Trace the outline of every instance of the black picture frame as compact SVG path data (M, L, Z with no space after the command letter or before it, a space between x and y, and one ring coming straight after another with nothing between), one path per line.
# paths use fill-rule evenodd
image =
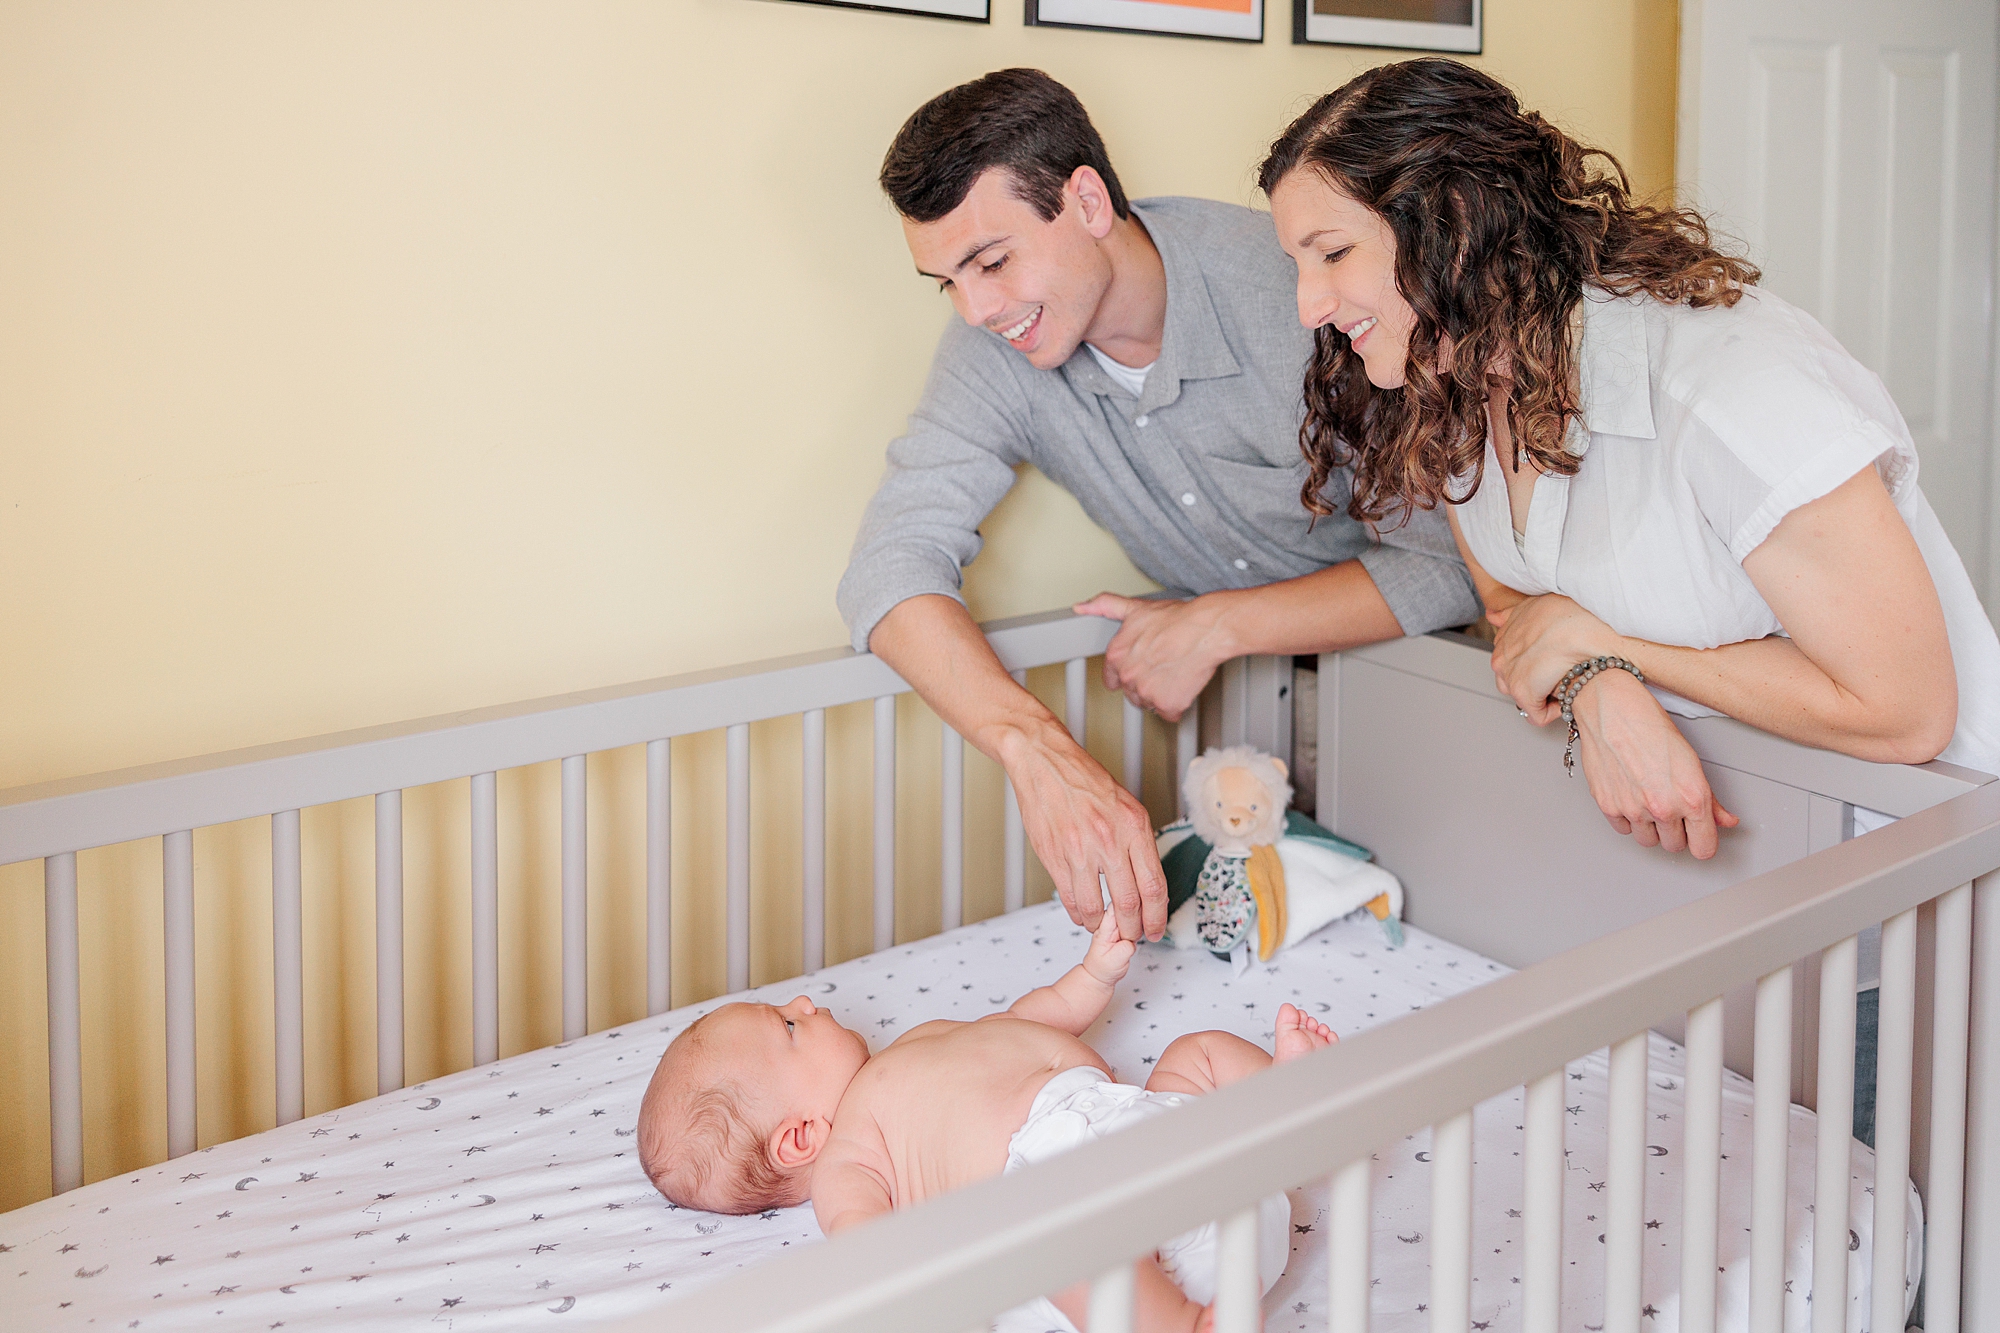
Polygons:
M1483 0L1293 0L1293 44L1298 45L1334 45L1439 52L1454 55L1474 55L1483 53ZM1428 10L1434 17L1424 20L1413 15Z
M1024 0L1024 21L1028 25L1145 35L1159 35L1254 43L1263 42L1266 0L1247 0L1247 11L1213 3L1185 3L1180 0Z

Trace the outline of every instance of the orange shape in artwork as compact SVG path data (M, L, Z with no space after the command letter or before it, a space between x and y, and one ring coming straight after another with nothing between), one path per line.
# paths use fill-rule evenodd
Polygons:
M1247 15L1253 13L1253 0L1144 0L1142 2L1205 9Z

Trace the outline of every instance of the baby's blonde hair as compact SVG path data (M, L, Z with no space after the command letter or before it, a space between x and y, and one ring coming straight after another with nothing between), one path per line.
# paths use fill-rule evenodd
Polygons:
M798 1180L772 1163L766 1152L767 1131L751 1124L744 1113L741 1090L718 1072L702 1030L710 1014L698 1020L675 1038L663 1055L643 1101L638 1128L640 1163L657 1190L673 1204L705 1211L741 1215L799 1203Z

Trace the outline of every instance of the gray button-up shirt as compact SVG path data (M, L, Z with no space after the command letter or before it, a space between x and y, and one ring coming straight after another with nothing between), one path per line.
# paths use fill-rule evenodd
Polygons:
M1379 538L1343 513L1350 479L1337 471L1325 493L1337 512L1312 524L1298 496L1307 471L1298 444L1311 335L1297 323L1294 264L1278 246L1267 213L1193 198L1160 198L1133 203L1165 266L1167 302L1162 350L1136 400L1082 348L1054 372L1037 369L995 334L955 320L941 338L923 395L904 435L889 445L887 475L867 509L837 598L858 651L882 617L903 599L930 592L960 597L961 571L982 549L978 526L1014 483L1014 465L1029 462L1077 498L1088 515L1117 539L1137 566L1165 588L1191 593L1260 586L1358 557L1408 635L1469 622L1480 613L1474 590L1441 513L1423 513Z

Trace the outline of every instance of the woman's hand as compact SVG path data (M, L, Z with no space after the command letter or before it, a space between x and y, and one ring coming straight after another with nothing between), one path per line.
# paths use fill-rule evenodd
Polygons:
M1199 695L1221 663L1237 655L1205 598L1178 601L1137 599L1106 592L1073 607L1075 614L1097 616L1123 622L1105 653L1103 677L1107 689L1121 692L1133 703L1154 712L1169 722L1177 721Z
M1491 662L1499 686L1538 726L1560 717L1560 706L1549 698L1565 674L1577 664L1598 656L1629 656L1627 641L1565 595L1551 594L1530 597L1510 608L1487 612L1497 631Z
M1710 859L1718 849L1719 829L1735 827L1740 821L1715 798L1697 756L1654 698L1633 676L1621 670L1607 670L1592 678L1575 697L1572 710L1579 731L1578 754L1594 799L1613 828L1647 847L1659 845L1672 853L1687 849L1698 859Z

